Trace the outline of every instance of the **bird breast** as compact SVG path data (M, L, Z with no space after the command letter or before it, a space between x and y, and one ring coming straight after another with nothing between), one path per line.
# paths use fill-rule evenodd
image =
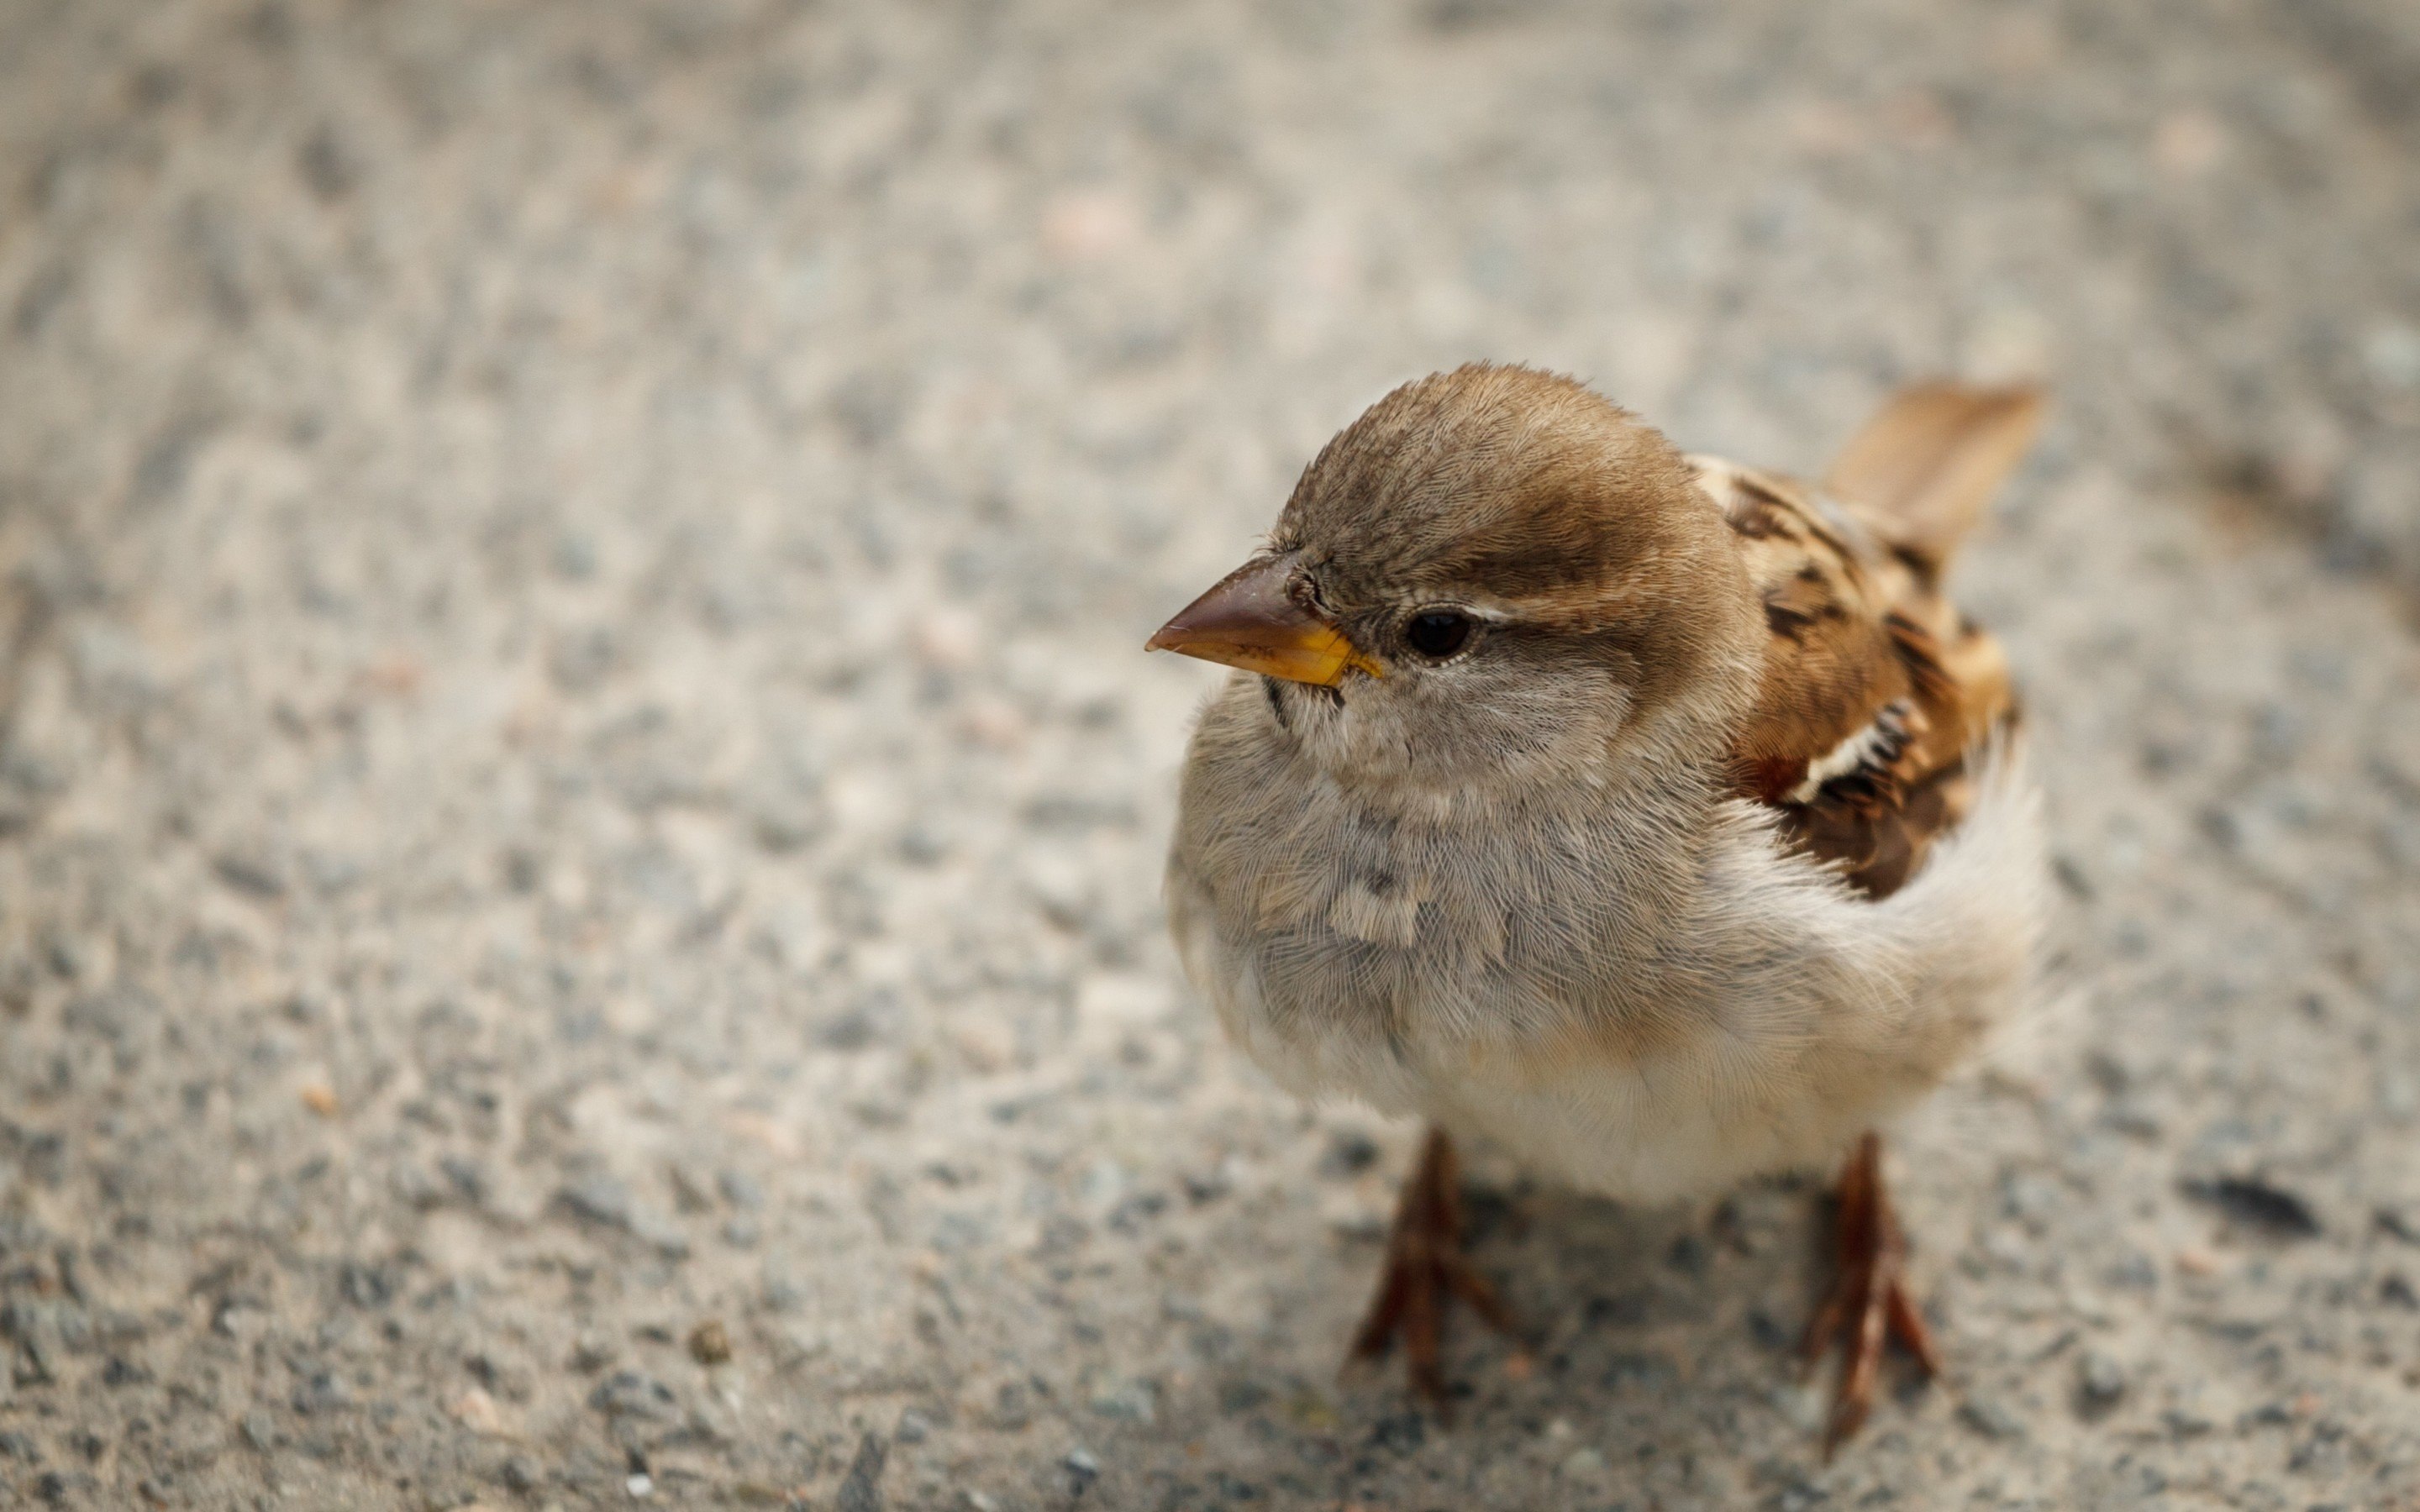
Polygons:
M1187 761L1167 883L1171 927L1186 968L1236 1042L1280 1083L1308 1097L1342 1095L1497 1140L1547 1176L1630 1198L1677 1196L1751 1172L1828 1159L1877 1118L1935 1086L2020 1000L2040 906L2032 788L2006 763L1993 767L1973 816L1912 885L1880 903L1856 896L1820 864L1783 853L1768 812L1668 771L1653 782L1565 793L1474 791L1418 812L1376 810L1297 758L1249 678L1239 678L1206 710Z

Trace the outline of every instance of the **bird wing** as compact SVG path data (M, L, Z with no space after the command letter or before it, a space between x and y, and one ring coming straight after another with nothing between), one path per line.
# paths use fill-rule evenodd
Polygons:
M1778 810L1789 842L1840 871L1869 896L1885 897L1912 874L1933 841L1956 825L1973 801L1966 753L2017 713L2006 659L1997 640L1957 610L1939 586L1947 560L2027 445L2040 420L2040 397L2030 390L1981 390L1939 383L1903 392L1856 436L1822 486L1713 458L1693 458L1699 486L1716 502L1738 540L1769 628L1759 702L1734 747L1742 792Z

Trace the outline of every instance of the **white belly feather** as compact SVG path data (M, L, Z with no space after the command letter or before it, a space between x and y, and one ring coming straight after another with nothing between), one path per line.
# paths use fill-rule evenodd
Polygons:
M1263 785L1258 803L1199 802L1193 779L1170 871L1171 920L1186 967L1236 1041L1280 1083L1309 1097L1344 1096L1496 1141L1538 1174L1616 1197L1653 1201L1710 1191L1754 1173L1819 1164L1937 1086L2024 1003L2044 897L2038 797L2018 762L2003 753L1985 761L1974 811L1904 887L1880 903L1854 894L1812 862L1782 854L1761 810L1731 800L1706 807L1700 832L1677 845L1663 828L1588 853L1517 831L1450 835L1357 822L1332 790L1291 795L1268 791L1269 771L1230 774ZM1650 911L1622 902L1619 885L1645 866L1694 867L1676 906ZM1608 899L1571 896L1573 888L1606 888ZM1303 856L1344 857L1310 868Z

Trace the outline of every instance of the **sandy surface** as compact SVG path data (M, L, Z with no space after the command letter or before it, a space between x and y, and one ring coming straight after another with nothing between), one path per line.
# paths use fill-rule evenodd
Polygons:
M2420 13L2388 0L2121 5L1601 5L315 4L0 0L0 1504L110 1507L786 1506L870 1508L2370 1507L2420 1504ZM1480 354L1576 370L1698 447L1807 468L1897 380L1940 371L2048 378L2060 416L1961 579L2029 684L2068 898L2053 1006L2009 1069L1939 1106L1899 1147L1920 1285L1953 1363L1826 1467L1789 1345L1819 1278L1812 1186L1758 1186L1696 1212L1630 1212L1477 1169L1478 1256L1528 1323L1534 1370L1469 1326L1454 1334L1455 1428L1410 1413L1394 1378L1337 1379L1411 1131L1283 1099L1225 1048L1176 977L1156 897L1176 760L1209 670L1138 651L1157 620L1246 551L1311 447L1394 380Z

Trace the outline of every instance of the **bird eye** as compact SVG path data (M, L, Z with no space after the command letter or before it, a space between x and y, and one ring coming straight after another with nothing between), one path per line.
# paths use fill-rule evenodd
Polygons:
M1466 645L1475 625L1474 618L1464 612L1452 609L1428 609L1414 615L1404 627L1405 640L1414 650L1426 656L1440 660L1452 656Z

